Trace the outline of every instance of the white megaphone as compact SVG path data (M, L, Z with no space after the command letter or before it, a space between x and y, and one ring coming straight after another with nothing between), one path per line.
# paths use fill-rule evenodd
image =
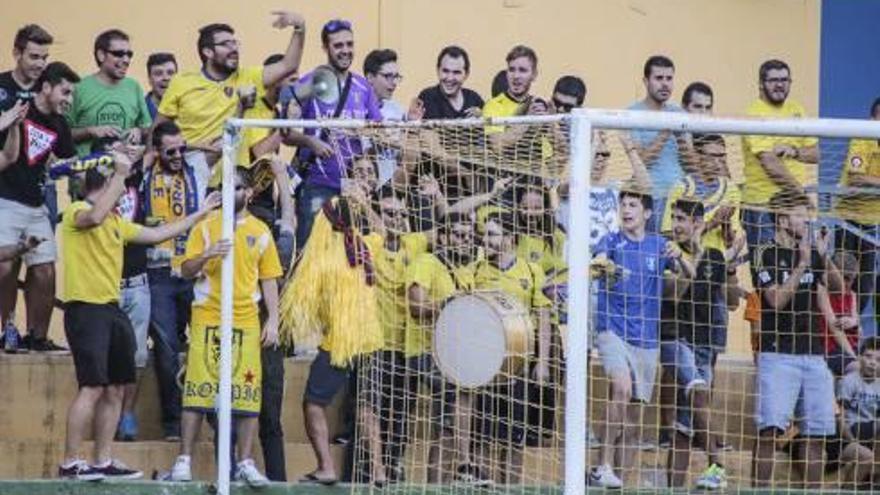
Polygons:
M340 97L339 82L337 75L329 66L323 65L316 68L312 73L311 77L308 81L294 85L293 90L297 100L302 102L314 98L326 105L332 105L337 103Z

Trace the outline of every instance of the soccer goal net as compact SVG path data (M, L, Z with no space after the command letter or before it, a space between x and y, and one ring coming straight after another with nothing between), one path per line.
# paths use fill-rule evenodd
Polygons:
M297 153L290 170L299 176L297 217L313 222L282 290L282 320L298 346L318 346L335 366L352 372L347 412L355 428L349 464L354 490L469 492L493 488L507 493L582 492L592 487L666 490L676 487L748 491L758 487L835 489L869 482L873 457L868 448L866 397L874 393L870 332L880 211L877 192L879 128L868 122L815 120L753 121L638 112L578 111L571 115L457 121L376 123L353 121L229 121L225 157L235 156L240 135L258 127L311 134L328 143L331 153ZM329 208L313 201L315 190L330 191ZM300 397L288 397L286 407L298 407Z

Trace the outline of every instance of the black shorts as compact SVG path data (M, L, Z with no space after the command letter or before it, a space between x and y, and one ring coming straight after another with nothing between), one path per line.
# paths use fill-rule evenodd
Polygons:
M64 315L65 333L74 361L78 385L82 387L91 387L134 383L136 379L135 357L136 343L133 329L128 317L115 303L95 304L80 302L71 302L66 305Z
M318 353L311 365L309 374L306 385L304 396L305 402L325 407L329 405L337 394L345 387L349 380L350 368L341 368L334 366L330 363L330 354L326 351L319 348Z

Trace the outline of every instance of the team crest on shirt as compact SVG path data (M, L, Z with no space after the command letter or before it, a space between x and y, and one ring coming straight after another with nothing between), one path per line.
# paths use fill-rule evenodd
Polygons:
M253 248L255 246L256 242L256 237L251 235L246 236L246 241L249 248Z
M653 256L647 256L645 260L646 262L647 269L650 271L654 271L656 268L656 258Z
M24 127L26 139L26 148L28 164L34 166L51 152L58 138L57 133L31 121L26 119L24 123Z
M231 98L232 97L234 93L234 89L232 87L228 86L226 87L224 87L224 94L229 98Z
M863 163L862 157L858 156L853 156L851 159L851 163L852 167L857 169L862 167Z
M527 279L519 279L520 285L523 290L528 290L529 288L529 280Z

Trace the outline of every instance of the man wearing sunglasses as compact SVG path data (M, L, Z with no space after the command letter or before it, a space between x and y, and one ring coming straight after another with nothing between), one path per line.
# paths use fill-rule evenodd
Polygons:
M570 75L566 75L558 79L555 84L551 102L557 113L569 113L575 108L579 108L583 105L586 95L586 87L582 79L578 77Z
M298 156L305 169L304 183L297 192L297 246L304 246L308 238L315 215L327 200L341 193L341 179L347 176L352 166L353 157L362 155L364 146L360 139L348 137L335 130L308 129L303 133L290 132L288 143L299 147ZM335 19L326 23L322 29L321 36L323 48L327 56L327 64L336 75L339 98L334 102L326 102L314 97L301 102L303 119L324 119L328 118L382 120L379 101L370 83L364 77L350 71L354 53L353 27L349 21ZM300 84L310 84L315 72L310 72L300 79ZM293 98L289 93L282 97L282 104Z
M197 44L197 50L202 63L200 70L176 74L172 80L160 104L157 122L172 120L179 126L188 145L186 161L195 169L201 196L203 195L211 175L211 170L222 154L221 141L223 127L227 119L233 116L239 105L240 93L256 92L256 97L261 99L266 93L266 88L275 85L298 70L302 54L305 35L305 21L301 15L291 12L277 11L272 13L275 18L272 26L278 29L293 27L291 38L281 60L268 66L240 67L239 63L240 41L236 38L234 29L226 24L211 24L200 28Z
M181 341L190 317L193 283L181 277L180 272L189 232L185 231L176 236L149 248L147 252L147 269L151 298L151 330L161 408L161 417L164 439L175 442L180 436L181 394L176 380L180 367L179 355L182 349ZM172 122L161 122L153 129L152 140L153 151L145 157L141 199L146 226L158 226L173 222L197 211L203 199L199 194L195 172L185 159L186 143L178 126Z
M77 147L78 155L83 156L89 153L93 140L106 137L121 138L133 144L140 144L143 136L152 123L141 86L133 79L126 76L134 54L127 34L117 29L110 29L99 34L95 40L93 56L98 68L97 72L84 78L75 88L73 105L67 115Z

